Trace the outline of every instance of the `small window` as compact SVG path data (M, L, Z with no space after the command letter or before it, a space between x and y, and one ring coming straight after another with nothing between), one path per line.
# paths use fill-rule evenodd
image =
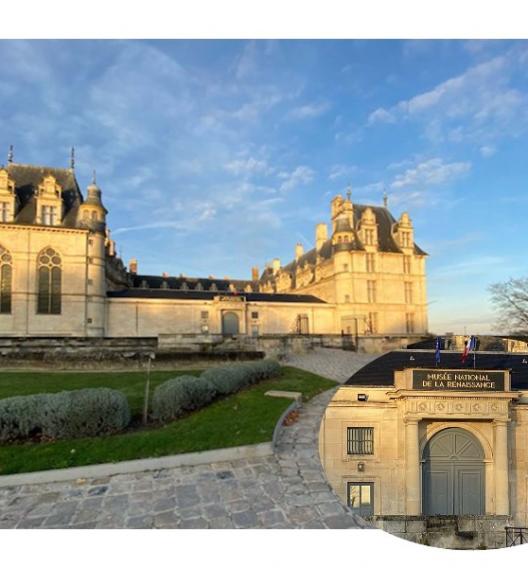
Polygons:
M409 333L414 333L415 328L414 323L414 314L412 313L407 313L406 316L406 332Z
M404 285L405 299L405 303L408 304L412 304L413 302L413 289L412 282L405 282Z
M201 311L201 319L204 320L208 320L208 315L210 314L206 311Z
M259 326L257 325L252 325L251 328L251 333L253 337L258 337L259 335Z
M349 270L349 265L347 264L343 264L343 272L348 272Z
M350 301L350 295L346 294L344 299L345 303L349 303Z
M366 258L366 268L367 272L371 273L375 272L375 258L373 253L367 253Z
M4 202L3 201L0 205L0 221L3 222L8 222L9 218L9 207L8 203Z
M411 271L410 266L411 263L410 262L411 260L409 256L404 256L403 259L403 272L406 274L410 274Z
M251 311L251 318L254 319L258 319L259 315L257 311L253 311L252 313Z
M374 509L373 505L374 495L374 483L365 483L349 482L347 485L347 502L353 513L365 517L372 516Z
M351 427L347 429L347 453L350 455L370 455L374 453L373 427Z
M88 285L93 285L93 279L89 278L88 279L87 281Z
M93 323L93 319L91 318L87 318L87 322L88 324L92 324Z
M369 303L376 303L376 281L372 281L370 280L368 281L367 282L367 298Z

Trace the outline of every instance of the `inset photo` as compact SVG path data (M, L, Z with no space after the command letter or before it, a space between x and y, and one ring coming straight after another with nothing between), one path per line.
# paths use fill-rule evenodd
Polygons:
M524 340L495 337L466 337L455 335L419 342L409 347L384 354L357 371L336 391L325 412L320 431L320 455L328 480L343 503L375 527L416 543L450 549L477 549L500 548L526 542L527 492L528 388L528 343Z

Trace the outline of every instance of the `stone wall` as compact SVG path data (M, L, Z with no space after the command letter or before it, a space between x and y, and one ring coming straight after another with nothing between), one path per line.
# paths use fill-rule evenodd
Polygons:
M415 516L375 516L368 519L374 526L398 537L417 543L441 548L456 549L491 549L502 548L506 546L506 538L505 527L511 525L511 518L507 516L449 516L437 517Z

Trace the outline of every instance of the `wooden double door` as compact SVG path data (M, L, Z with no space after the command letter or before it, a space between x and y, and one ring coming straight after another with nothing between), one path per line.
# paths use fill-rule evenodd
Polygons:
M485 478L484 467L484 453L480 442L469 432L460 428L447 428L432 437L424 449L422 474L423 514L428 515L484 515Z

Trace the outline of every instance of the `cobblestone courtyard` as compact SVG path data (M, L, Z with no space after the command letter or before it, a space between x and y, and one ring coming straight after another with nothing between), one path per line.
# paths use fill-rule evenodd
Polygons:
M0 488L0 528L366 528L364 521L351 513L341 504L326 482L318 456L317 439L321 416L335 390L321 394L303 407L297 422L283 430L275 455L270 457L159 470L154 472L116 475L104 478ZM318 354L291 357L286 363L342 381L374 357L332 350L324 350Z

